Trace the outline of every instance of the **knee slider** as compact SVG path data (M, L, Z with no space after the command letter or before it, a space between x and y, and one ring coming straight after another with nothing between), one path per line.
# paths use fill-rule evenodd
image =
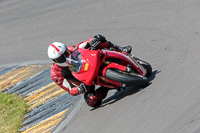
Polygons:
M84 95L85 100L88 106L93 107L96 103L97 101L93 93L88 93Z

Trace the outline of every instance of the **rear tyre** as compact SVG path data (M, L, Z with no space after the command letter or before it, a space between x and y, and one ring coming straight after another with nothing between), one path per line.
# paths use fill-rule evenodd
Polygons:
M149 80L147 78L135 73L130 73L122 71L116 70L117 69L112 69L108 68L106 71L105 76L106 78L122 83L128 85L139 87L144 87L148 85L149 85Z

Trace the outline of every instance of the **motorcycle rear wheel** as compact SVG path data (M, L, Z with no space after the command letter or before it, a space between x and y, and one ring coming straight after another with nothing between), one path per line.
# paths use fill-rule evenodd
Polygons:
M149 85L149 81L148 78L145 77L135 73L130 73L122 71L115 69L108 68L106 71L105 76L105 77L114 81L116 81L124 84L133 86L138 87L147 87L145 86Z

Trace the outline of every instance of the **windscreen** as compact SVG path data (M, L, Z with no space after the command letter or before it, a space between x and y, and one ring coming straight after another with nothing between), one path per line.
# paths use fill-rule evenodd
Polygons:
M78 51L73 52L67 59L66 58L68 66L71 71L75 73L79 72L81 68L82 64L82 56L80 52Z

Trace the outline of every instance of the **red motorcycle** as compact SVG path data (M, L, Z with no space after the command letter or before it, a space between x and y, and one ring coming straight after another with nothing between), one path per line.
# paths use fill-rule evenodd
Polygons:
M149 81L147 77L151 75L152 69L150 64L144 61L142 61L137 58L133 57L127 53L120 51L103 49L101 50L95 50L83 49L79 48L78 50L74 52L67 58L67 62L69 66L69 68L72 72L72 74L75 78L89 86L94 85L99 85L104 87L113 88L119 88L129 86L146 87L149 83Z

